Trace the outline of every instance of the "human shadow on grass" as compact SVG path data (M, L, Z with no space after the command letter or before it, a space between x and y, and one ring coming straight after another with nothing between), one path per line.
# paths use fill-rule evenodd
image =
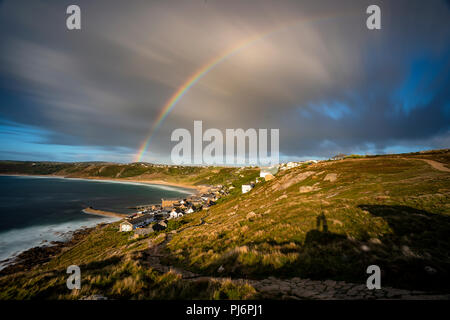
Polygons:
M289 278L297 276L314 279L323 279L336 278L336 275L345 274L337 278L344 279L348 279L349 269L348 261L342 258L342 254L341 247L350 250L350 242L345 235L334 233L328 230L328 223L325 214L321 213L316 219L316 224L315 229L308 231L304 241L288 240L290 241L262 241L247 243L252 247L258 247L267 245L277 248L264 253L266 261L280 259L278 263L268 263L261 260L257 263L254 259L251 263L246 263L239 252L228 255L224 261L220 261L217 265L212 266L212 271L216 270L220 264L224 264L228 276L241 277L266 278L269 276L275 276L283 278ZM280 257L280 252L284 257L296 255L298 257L293 260L288 261ZM259 255L256 259L263 259L260 251ZM250 250L243 255L252 255ZM346 272L340 272L345 268Z
M251 248L264 248L255 254L250 250L244 252L236 251L210 266L208 270L198 270L199 273L206 272L216 275L237 277L266 278L270 276L289 278L296 276L320 280L331 279L365 283L369 275L366 272L368 265L378 265L381 269L382 285L408 289L446 292L450 291L449 277L450 267L449 257L450 247L450 217L421 210L406 206L382 205L367 204L357 206L373 216L382 218L389 225L391 232L385 233L375 238L361 230L361 235L355 238L330 231L326 215L322 212L317 216L315 227L306 234L304 240L268 241L259 241L245 244ZM226 271L220 273L217 271L222 264Z
M298 254L298 258L276 269L269 270L269 266L257 272L261 275L277 274L277 276L286 277L299 276L314 279L331 279L365 283L368 276L366 270L369 265L377 265L381 268L382 280L382 285L417 290L444 292L450 291L449 273L450 269L449 253L450 249L450 217L444 215L436 214L406 206L382 205L360 205L359 208L385 220L393 231L378 237L378 241L369 242L369 234L357 240L349 237L329 231L326 215L322 212L316 219L316 228L307 232L305 239L300 248L293 248L287 251ZM250 271L255 275L255 269Z
M316 219L316 229L309 230L306 235L305 240L303 244L304 246L323 245L329 244L338 241L342 241L347 239L346 236L339 234L330 232L328 229L328 223L325 214L322 212Z

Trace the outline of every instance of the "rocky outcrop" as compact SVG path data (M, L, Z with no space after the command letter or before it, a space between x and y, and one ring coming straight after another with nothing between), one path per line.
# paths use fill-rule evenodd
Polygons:
M276 182L270 188L274 191L287 189L289 187L306 179L316 173L313 171L307 171L300 173L296 174L296 173L287 174L283 176L279 179L274 181Z

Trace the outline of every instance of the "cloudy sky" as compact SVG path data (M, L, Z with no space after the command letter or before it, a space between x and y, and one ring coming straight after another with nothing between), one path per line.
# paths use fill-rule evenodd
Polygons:
M341 152L366 154L403 152L450 147L450 2L442 0L420 1L345 1L255 0L77 1L0 0L0 159L74 161L96 160L130 162L151 131L162 109L180 87L195 73L210 62L251 39L257 39L212 68L182 96L153 136L143 161L170 163L170 152L175 143L170 141L171 132L178 127L193 130L193 120L203 120L203 128L280 128L280 156L282 160L299 160L309 158L327 158ZM76 3L81 7L82 30L68 31L66 27L66 7ZM381 30L368 30L366 9L372 3L381 7Z

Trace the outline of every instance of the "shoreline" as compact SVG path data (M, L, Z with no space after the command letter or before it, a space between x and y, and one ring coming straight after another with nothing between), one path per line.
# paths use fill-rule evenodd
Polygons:
M65 241L53 241L40 245L32 247L22 251L16 255L5 259L0 262L2 266L0 269L0 277L6 275L30 270L39 265L42 265L50 261L56 255L78 243L91 233L100 228L111 223L103 222L91 227L83 227L67 232L71 234L70 238Z
M0 275L5 268L21 263L23 255L26 255L30 252L41 252L48 251L52 252L55 245L60 246L64 246L71 243L75 235L83 234L87 230L91 230L103 225L109 225L118 221L124 218L124 216L120 218L115 216L111 216L96 214L96 216L101 220L96 220L91 223L86 223L86 221L81 222L78 224L70 224L68 223L59 225L59 226L59 230L54 230L58 225L42 226L48 230L39 230L31 234L44 234L45 232L49 232L47 238L43 239L31 239L31 243L28 243L24 248L17 248L9 252L9 254L1 257L0 260ZM11 229L6 233L16 231L21 229Z
M58 249L68 246L72 243L75 235L83 234L87 230L92 230L101 225L109 225L115 221L109 222L100 222L90 227L82 226L66 232L66 234L73 234L66 240L56 240L43 243L15 253L0 261L0 273L6 269L19 267L25 265L33 264L26 257L39 255L41 257L47 253L53 253ZM104 179L96 177L69 177L61 175L43 175L21 174L7 174L1 173L0 176L24 177L39 178L51 178L75 180L91 181L128 184L137 184L152 186L162 189L163 186L178 188L183 188L189 190L188 194L194 194L202 192L208 187L204 186L194 186L182 184L171 183L160 180L117 179L112 178L108 179ZM110 218L123 219L129 215L125 214L87 207L81 210L82 213L94 215L105 218ZM184 192L181 190L175 190L173 191ZM49 245L52 241L54 245Z
M61 175L36 175L30 174L10 173L0 173L0 176L9 176L30 177L53 178L57 178L77 180L96 181L110 182L135 183L139 183L148 185L161 186L175 187L187 189L201 193L205 192L209 188L205 186L198 186L186 184L169 182L162 180L131 179L121 178L112 178L90 177L72 177Z

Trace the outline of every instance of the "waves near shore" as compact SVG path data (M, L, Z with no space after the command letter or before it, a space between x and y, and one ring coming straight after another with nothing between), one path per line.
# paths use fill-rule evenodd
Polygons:
M0 270L4 268L8 263L23 251L36 246L49 246L55 241L68 241L72 236L74 231L84 228L92 227L100 223L110 223L118 220L119 218L108 217L104 216L94 220L88 221L79 221L48 225L40 225L19 229L14 229L0 233Z
M123 181L113 181L82 179L67 179L60 177L23 176L0 176L0 270L8 263L4 260L13 258L25 250L38 246L48 246L53 241L66 241L71 238L74 231L86 227L92 227L100 223L108 223L116 221L133 212L130 208L140 204L157 203L163 197L173 197L188 193L187 190L174 187L158 186L142 183Z

